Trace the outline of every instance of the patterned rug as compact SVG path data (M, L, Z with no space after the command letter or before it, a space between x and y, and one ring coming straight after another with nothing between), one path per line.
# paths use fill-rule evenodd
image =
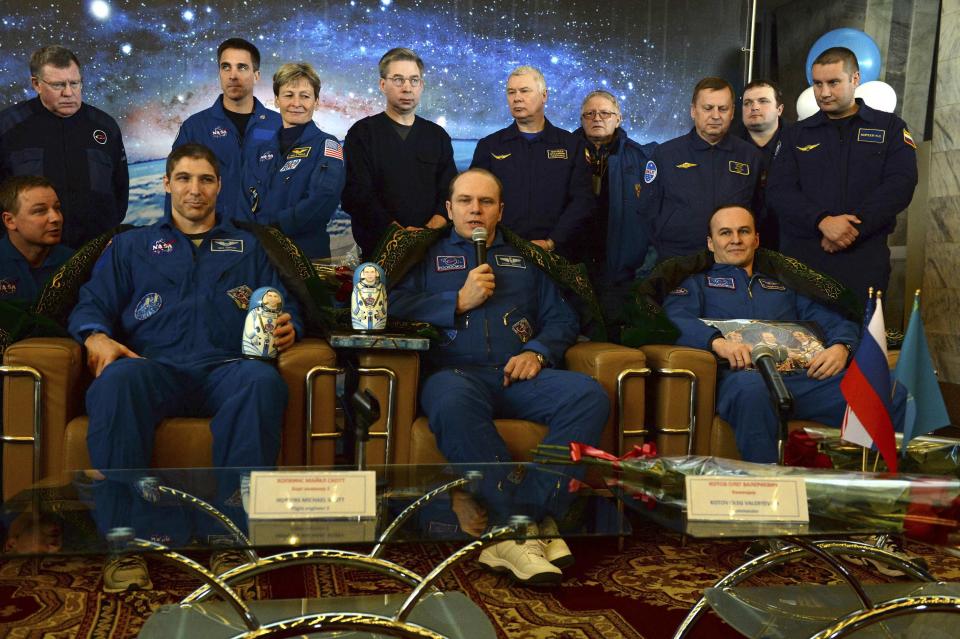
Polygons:
M668 639L703 590L743 561L744 543L686 541L653 525L642 523L620 553L615 540L572 541L577 564L565 572L565 580L556 587L535 589L516 586L505 577L486 572L469 558L446 575L441 584L443 590L461 590L487 613L501 639ZM15 639L121 639L136 636L147 617L161 605L173 603L200 585L174 565L148 559L155 590L108 595L102 592L101 563L96 557L53 557L40 559L8 559L0 562L0 636ZM381 594L400 591L396 583L370 573L339 567L290 568L260 577L244 589L245 598L290 598ZM833 581L831 573L814 561L792 563L755 579L754 584L827 583ZM451 549L443 546L417 544L392 547L387 556L424 575ZM922 546L910 547L927 558L933 574L945 581L960 580L960 561ZM711 613L702 619L691 637L717 639L740 636ZM884 581L865 572L857 573L867 581Z

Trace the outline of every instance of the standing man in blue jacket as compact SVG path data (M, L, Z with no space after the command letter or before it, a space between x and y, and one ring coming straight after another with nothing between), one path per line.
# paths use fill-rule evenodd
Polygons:
M588 166L582 137L556 127L545 117L544 110L548 94L544 77L537 68L519 65L508 77L506 93L507 103L515 123L480 140L475 151L470 168L483 168L493 173L503 183L504 225L524 238L548 250L555 250L566 258L578 258L581 235L593 222L596 204L590 188L590 170Z
M735 91L727 81L716 77L708 77L699 81L693 91L690 113L694 126L687 134L663 143L656 148L644 171L644 205L646 214L653 223L652 231L658 260L698 252L702 247L702 230L706 228L712 212L722 204L737 204L753 209L761 171L762 157L753 145L729 134L734 112Z
M854 53L845 47L827 49L817 57L812 68L814 94L821 112L799 122L784 135L781 152L774 161L766 193L780 220L782 248L784 252L837 279L849 288L863 301L867 300L869 287L886 290L891 270L887 238L895 229L897 215L910 204L918 179L915 142L904 121L894 114L876 111L854 96L860 81L859 67Z
M59 45L50 45L34 52L30 60L31 83L38 96L0 111L0 180L13 175L45 176L53 185L62 204L63 222L63 244L74 249L122 222L128 207L129 176L125 151L119 126L112 116L82 100L83 83L81 64L73 52Z
M282 126L271 139L256 148L254 161L247 164L244 171L244 186L249 206L245 210L252 221L277 227L311 259L330 257L329 236L325 228L338 206L345 179L343 149L335 137L319 129L313 121L313 115L317 109L321 83L317 72L308 63L289 63L281 66L273 77L275 102L281 114Z
M757 209L760 213L758 232L763 239L765 248L777 250L779 246L779 226L775 211L767 207L766 192L772 161L782 147L782 139L786 124L782 119L783 105L782 92L776 84L769 80L757 79L747 84L742 94L742 120L744 129L742 139L754 145L761 152L762 158L761 173L757 201Z
M587 95L581 106L581 128L574 132L585 140L586 156L592 170L592 190L597 202L596 214L580 241L584 248L583 259L608 321L616 323L630 284L636 279L645 277L655 262L655 251L649 237L650 221L643 218L640 205L644 170L653 153L656 143L642 145L631 139L621 127L622 117L619 104L615 96L604 90L596 90Z
M222 187L217 203L218 211L232 217L245 206L242 177L245 165L253 161L256 147L272 138L281 126L280 116L274 111L267 109L253 94L255 86L260 78L260 52L252 43L240 38L230 38L221 43L217 50L219 77L222 93L210 107L191 116L184 121L173 145L173 149L188 143L202 144L212 150L219 162Z

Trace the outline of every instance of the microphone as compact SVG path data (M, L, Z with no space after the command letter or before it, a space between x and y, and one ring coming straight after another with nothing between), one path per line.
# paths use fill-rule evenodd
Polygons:
M769 393L775 409L781 418L787 418L794 411L794 397L786 386L780 373L776 367L778 361L778 350L766 344L761 343L753 347L751 354L751 359L762 376Z
M471 238L476 250L477 266L486 263L487 241L487 230L483 227L475 227L472 232Z

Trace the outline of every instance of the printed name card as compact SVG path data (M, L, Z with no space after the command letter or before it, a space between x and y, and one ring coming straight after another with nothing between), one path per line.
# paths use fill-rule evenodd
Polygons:
M688 516L688 520L790 522L805 523L809 521L805 483L802 477L743 477L687 476L685 480Z
M255 471L251 473L250 486L249 513L250 519L360 518L371 518L376 516L376 479L374 471L314 471L294 472L272 471Z

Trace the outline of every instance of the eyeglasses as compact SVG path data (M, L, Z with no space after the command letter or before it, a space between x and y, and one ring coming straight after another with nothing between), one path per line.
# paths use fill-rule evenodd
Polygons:
M601 120L609 120L611 117L619 115L618 113L607 111L598 111L594 110L592 111L584 112L581 114L583 119L592 120L599 116Z
M422 78L419 76L414 76L406 77L399 75L395 75L384 79L391 83L396 87L402 87L408 80L412 88L420 86L422 82Z
M35 78L40 82L45 84L55 91L62 92L68 87L73 91L80 91L83 85L83 81L55 82L49 82L41 78Z

